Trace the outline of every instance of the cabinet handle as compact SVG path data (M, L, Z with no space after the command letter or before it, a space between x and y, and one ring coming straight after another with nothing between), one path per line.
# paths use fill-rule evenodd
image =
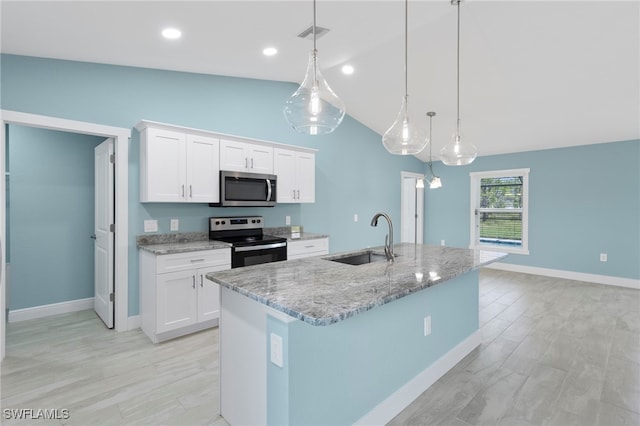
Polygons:
M296 190L294 190L296 189L292 190L293 194L293 198L295 201L296 197Z
M185 195L185 186L184 183L181 187L182 195L183 198Z
M190 261L191 263L202 262L206 259L202 258L200 259L191 259Z
M196 288L195 279L195 275L193 275L192 278L192 288L194 289Z
M190 183L189 188L189 194L190 198L193 198L192 191L192 186Z
M299 201L300 197L300 190L297 190L297 198Z
M246 169L250 168L248 166L248 159L249 158L245 157L245 169Z
M251 158L251 169L255 168L254 167L254 160L255 159Z
M200 286L203 287L203 276L201 273L200 278Z

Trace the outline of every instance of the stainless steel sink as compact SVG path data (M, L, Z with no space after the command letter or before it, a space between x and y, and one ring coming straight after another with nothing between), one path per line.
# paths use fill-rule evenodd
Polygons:
M367 251L367 252L350 255L333 257L331 258L324 258L327 260L352 265L359 265L372 263L377 262L386 262L387 260L385 254L372 251Z

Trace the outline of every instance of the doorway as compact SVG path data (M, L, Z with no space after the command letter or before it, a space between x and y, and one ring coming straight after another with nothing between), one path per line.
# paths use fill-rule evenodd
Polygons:
M114 216L115 222L114 239L115 327L116 331L124 331L135 328L135 324L128 324L128 169L128 145L131 134L131 129L120 128L19 112L2 110L0 117L2 128L0 135L0 170L6 175L6 127L11 124L105 137L114 139L115 185L115 203ZM4 254L1 258L0 279L0 336L0 359L5 357L6 322L6 288L5 258ZM0 185L0 247L2 254L6 249L6 183L4 179Z
M424 210L424 175L416 173L402 171L401 174L401 242L423 244ZM418 183L423 182L422 188Z

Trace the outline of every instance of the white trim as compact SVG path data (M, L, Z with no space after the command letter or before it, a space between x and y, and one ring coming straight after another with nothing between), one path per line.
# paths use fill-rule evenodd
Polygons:
M469 172L470 180L470 231L469 235L470 239L469 247L472 249L492 250L524 255L529 255L528 243L529 181L530 168L523 168L519 169L497 170L475 172ZM481 244L477 241L478 237L476 234L476 209L479 204L480 199L479 184L481 178L488 177L519 176L523 176L523 204L521 209L522 215L522 244L520 248L503 249L502 247L496 247Z
M132 330L137 329L141 327L141 319L140 315L134 315L136 316L132 316L128 317L127 328L127 330Z
M92 310L94 306L94 297L81 299L51 304L9 311L9 321L10 323L42 318L54 315L86 310Z
M640 290L640 279L636 279L578 272L545 268L511 264L496 262L484 267L501 270L538 275L599 284L622 287Z
M115 331L128 331L128 328L128 187L128 166L129 140L131 136L131 129L114 127L53 117L6 110L0 110L0 125L2 125L0 141L0 173L6 173L5 166L5 124L12 124L93 135L108 138L114 138L116 175L115 250ZM0 238L4 246L6 222L6 190L4 180L0 185ZM0 323L0 360L5 356L5 334L4 315ZM4 312L6 302L4 298L4 273L0 281L0 311ZM4 269L4 256L2 256L2 269Z
M522 248L514 247L510 247L507 245L503 246L499 245L483 244L479 244L475 246L469 246L469 249L474 250L480 250L497 252L506 253L526 255L530 254L529 250L526 250Z
M403 232L405 224L404 222L407 213L414 217L415 212L406 212L404 207L405 203L405 196L404 185L405 179L425 179L425 175L423 174L413 172L401 171L401 200L400 233L398 241L394 242L402 241ZM419 220L417 228L418 230L418 243L421 244L424 240L424 188L421 188L421 192L418 193L418 216ZM412 219L412 225L415 220L416 219Z
M375 407L368 413L353 424L357 425L385 425L410 404L427 389L472 351L481 344L481 335L480 331L476 331L404 385Z

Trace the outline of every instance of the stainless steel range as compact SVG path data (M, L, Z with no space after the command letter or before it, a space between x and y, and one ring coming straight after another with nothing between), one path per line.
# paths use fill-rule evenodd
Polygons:
M264 263L287 260L287 242L286 238L267 235L263 235L263 216L247 216L245 217L210 217L209 222L209 239L223 241L232 244L232 268L247 266Z

